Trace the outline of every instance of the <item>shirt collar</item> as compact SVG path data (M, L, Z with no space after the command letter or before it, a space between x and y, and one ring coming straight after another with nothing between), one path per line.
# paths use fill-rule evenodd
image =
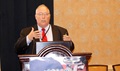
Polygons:
M49 23L44 29L45 29L45 33L47 31L50 25ZM38 30L41 31L42 31L42 27L41 27L37 25L38 26Z

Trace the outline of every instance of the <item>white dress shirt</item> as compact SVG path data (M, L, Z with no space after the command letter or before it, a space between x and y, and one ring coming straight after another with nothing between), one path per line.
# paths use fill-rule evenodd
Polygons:
M48 26L44 28L45 30L45 31L47 38L48 41L53 41L53 37L51 25L49 24ZM42 35L42 29L39 25L38 28L38 29ZM41 34L40 41L43 41L41 40L42 36Z
M52 28L50 24L47 24L49 25L44 28L45 30L45 31L47 38L48 41L53 41L53 39ZM42 37L42 27L41 27L37 25L38 29L39 30L41 35L40 40L41 42L42 40L41 41ZM26 38L26 42L28 46L29 46L29 45L31 41L31 39L30 41L27 35Z

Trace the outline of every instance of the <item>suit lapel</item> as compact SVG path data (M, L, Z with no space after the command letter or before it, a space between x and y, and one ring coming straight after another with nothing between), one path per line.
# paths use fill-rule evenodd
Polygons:
M57 29L59 28L57 28L53 25L51 25L52 29L53 37L53 41L59 41L63 39L59 37L61 37L60 31ZM34 30L38 30L38 29L37 25L32 26L34 27ZM35 39L36 43L37 42L41 41L39 39Z
M34 30L38 30L38 29L37 25L35 25L33 26Z
M35 31L38 30L38 26L36 25L33 26L33 27ZM39 39L35 39L36 43L37 42L41 41Z
M59 41L60 40L59 36L60 36L58 29L53 25L52 24L52 29L53 37L53 41Z

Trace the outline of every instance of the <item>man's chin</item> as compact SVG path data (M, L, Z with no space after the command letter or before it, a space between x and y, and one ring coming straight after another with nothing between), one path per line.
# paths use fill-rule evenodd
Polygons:
M44 23L40 23L42 24L39 24L39 26L44 28L45 27L49 24Z

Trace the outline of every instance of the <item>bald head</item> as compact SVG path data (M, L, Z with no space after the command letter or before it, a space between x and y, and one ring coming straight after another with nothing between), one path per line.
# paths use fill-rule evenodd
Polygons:
M48 8L48 7L43 4L41 5L40 5L37 7L35 16L37 23L37 25L43 28L45 27L49 24L50 18L50 12Z
M36 13L40 12L39 11L39 10L43 10L47 12L47 13L51 13L50 12L47 6L43 4L41 5L39 5L36 9Z

